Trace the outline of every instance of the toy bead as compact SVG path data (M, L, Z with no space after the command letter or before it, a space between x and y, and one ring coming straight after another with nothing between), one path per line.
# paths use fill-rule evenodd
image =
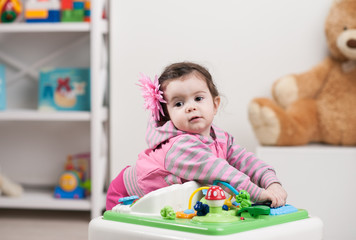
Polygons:
M160 213L163 218L165 219L172 220L176 218L176 214L171 206L166 206L162 209L161 209Z
M201 203L203 202L197 201L196 205L194 206L194 210L198 211L197 212L197 216L205 216L208 212L209 214L209 206L206 204Z

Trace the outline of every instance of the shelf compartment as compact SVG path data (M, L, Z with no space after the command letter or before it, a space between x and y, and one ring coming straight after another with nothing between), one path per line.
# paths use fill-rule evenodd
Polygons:
M22 196L18 198L2 196L0 196L0 208L11 208L34 209L62 210L78 210L87 211L91 209L90 199L57 199L53 197L53 189L30 188L26 188Z

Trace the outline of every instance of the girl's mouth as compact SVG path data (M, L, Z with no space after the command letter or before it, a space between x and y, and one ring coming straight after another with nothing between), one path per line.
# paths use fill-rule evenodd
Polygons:
M200 117L196 116L193 117L189 120L190 122L200 119Z

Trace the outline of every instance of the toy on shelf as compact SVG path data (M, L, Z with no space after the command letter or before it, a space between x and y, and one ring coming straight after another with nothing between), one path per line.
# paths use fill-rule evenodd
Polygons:
M39 22L37 23L52 22L60 22L60 1L58 0L28 0L25 4L25 18L26 22L30 23L34 23Z
M90 1L86 0L87 1L81 0L62 0L61 3L61 21L64 22L75 22L90 21Z
M212 186L202 186L196 182L191 181L183 184L177 184L156 190L146 195L129 205L119 204L112 209L104 213L103 219L106 220L174 230L209 235L225 235L237 233L245 231L309 218L307 210L298 209L290 205L283 206L278 208L271 208L268 203L256 204L251 203L249 194L246 190L237 191L228 183L219 181L215 181ZM229 189L229 193L222 189ZM191 206L194 201L195 205Z
M90 68L57 68L55 69L45 69L40 72L39 89L39 101L38 106L40 110L57 111L55 110L86 111L90 110Z
M20 197L23 193L23 187L19 184L14 182L6 176L0 173L0 195L8 196L9 197Z
M91 187L90 181L89 168L90 154L78 154L76 155L69 155L66 162L65 167L65 171L60 175L59 180L59 185L55 187L54 194L54 198L67 198L80 199L84 198L90 194L90 185Z
M16 21L14 20L18 20L22 12L22 2L18 0L0 0L0 13L1 19L0 17L0 22L5 23L10 23Z
M86 22L90 22L91 18L91 2L87 0L86 2L85 0L84 7L84 21Z

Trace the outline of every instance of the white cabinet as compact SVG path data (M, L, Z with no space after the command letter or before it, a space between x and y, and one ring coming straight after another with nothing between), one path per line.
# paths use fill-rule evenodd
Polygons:
M104 185L108 160L107 145L108 111L108 104L104 98L108 80L108 20L102 19L102 11L105 4L103 0L93 0L91 4L91 22L71 23L40 23L32 24L22 23L0 24L0 63L6 65L7 75L7 85L8 108L0 113L0 172L23 185L26 190L21 198L12 198L0 196L0 208L14 208L80 210L91 211L91 217L98 217L105 206ZM37 88L38 70L44 67L90 67L91 73L91 112L86 111L64 112L42 112L37 110ZM53 199L53 189L63 168L67 155L85 151L91 152L91 198L82 200Z
M311 144L306 146L284 147L258 147L256 152L257 156L271 165L276 169L278 176L288 193L288 197L287 201L294 206L308 210L310 215L319 217L323 221L324 227L323 240L341 239L355 239L356 233L355 222L354 218L356 211L352 203L356 196L356 189L354 185L356 178L355 170L356 166L356 147L346 147L326 145Z

